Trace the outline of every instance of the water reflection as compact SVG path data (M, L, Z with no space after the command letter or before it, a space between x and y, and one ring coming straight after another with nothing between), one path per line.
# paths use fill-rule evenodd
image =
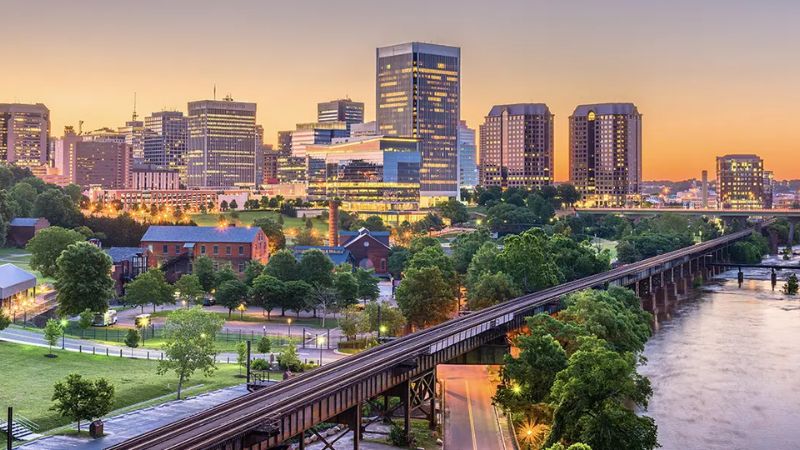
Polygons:
M741 287L737 287L736 270L728 272L699 290L691 291L681 300L658 303L658 329L644 351L649 363L639 370L650 378L654 392L647 414L655 418L659 428L659 441L665 449L767 449L776 450L800 448L800 299L783 296L780 290L787 271L781 271L776 289L772 290L769 279L770 270L745 270L746 279Z

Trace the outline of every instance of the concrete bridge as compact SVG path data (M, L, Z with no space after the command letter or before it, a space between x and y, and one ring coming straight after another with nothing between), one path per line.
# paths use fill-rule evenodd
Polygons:
M381 345L275 385L270 386L111 447L117 450L150 449L190 449L261 450L286 448L286 443L298 437L302 450L302 434L322 422L346 424L354 435L353 448L358 449L361 436L368 423L362 418L362 405L369 404L378 411L376 421L386 417L402 417L405 430L409 431L411 414L425 416L433 427L436 423L436 368L438 364L494 362L508 350L507 334L525 324L525 318L538 313L555 311L562 296L588 288L603 288L612 285L625 286L634 290L647 302L657 303L659 297L686 290L695 277L707 278L723 270L716 264L727 260L727 247L737 241L748 237L755 229L747 229L712 240L520 297L446 322Z

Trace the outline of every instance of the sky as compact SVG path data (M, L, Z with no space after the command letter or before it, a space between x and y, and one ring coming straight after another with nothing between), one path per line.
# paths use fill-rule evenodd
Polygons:
M544 102L555 115L556 179L568 179L568 117L578 104L606 102L634 102L643 116L643 170L645 179L697 179L704 168L713 175L716 156L731 153L757 153L778 179L800 178L800 144L793 112L800 103L798 43L800 39L800 2L793 0L604 0L536 0L470 1L440 0L366 1L157 0L120 1L2 0L3 39L0 44L0 102L45 103L51 110L52 134L60 137L64 126L84 122L84 130L120 126L131 116L135 91L139 116L166 109L186 110L186 101L212 98L215 84L218 99L229 93L237 100L256 102L267 144L276 142L276 132L316 119L316 102L348 96L364 103L367 120L375 118L375 47L411 41L431 42L462 47L462 118L476 129L493 104Z

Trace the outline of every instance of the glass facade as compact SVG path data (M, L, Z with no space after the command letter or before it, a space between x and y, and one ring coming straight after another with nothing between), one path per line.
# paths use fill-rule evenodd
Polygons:
M478 185L478 171L476 161L476 151L475 130L468 127L465 121L461 121L458 130L458 151L459 183L459 188L472 189Z
M257 179L256 155L258 147L256 125L256 103L235 102L231 98L220 101L210 100L192 102L188 103L188 130L189 136L187 150L187 183L189 187L248 187L255 186Z
M758 209L771 207L771 172L765 172L763 166L763 160L756 155L726 155L717 158L717 189L719 206L724 209ZM764 191L770 191L768 202Z
M145 118L145 128L149 131L145 134L144 149L144 163L179 170L181 182L186 185L186 164L185 159L188 136L188 119L179 111L156 112Z
M322 123L333 122L345 122L349 126L356 123L363 123L364 119L364 103L360 102L356 102L349 99L340 99L327 102L318 103L317 112L318 110L318 122Z
M409 43L377 49L376 70L376 116L378 135L419 138L422 163L420 171L421 196L456 197L458 189L458 168L457 135L460 116L460 48L421 43Z
M47 163L48 153L50 124L49 115L49 110L44 104L0 104L0 160L26 167L37 167Z
M343 209L356 212L385 211L412 211L419 208L421 155L419 149L419 140L406 138L373 138L330 145L309 146L307 150L308 192L309 201L324 201L336 198L341 200Z

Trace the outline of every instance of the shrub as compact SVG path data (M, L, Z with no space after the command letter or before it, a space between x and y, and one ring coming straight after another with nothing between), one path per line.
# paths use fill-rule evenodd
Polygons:
M262 371L269 370L270 366L269 362L264 359L258 358L251 360L251 369L254 370L258 370Z
M129 329L127 333L124 341L125 345L131 348L135 348L138 347L140 337L138 331L135 329Z
M403 428L393 423L389 435L389 441L391 445L398 447L413 447L416 440L413 433L406 434Z

